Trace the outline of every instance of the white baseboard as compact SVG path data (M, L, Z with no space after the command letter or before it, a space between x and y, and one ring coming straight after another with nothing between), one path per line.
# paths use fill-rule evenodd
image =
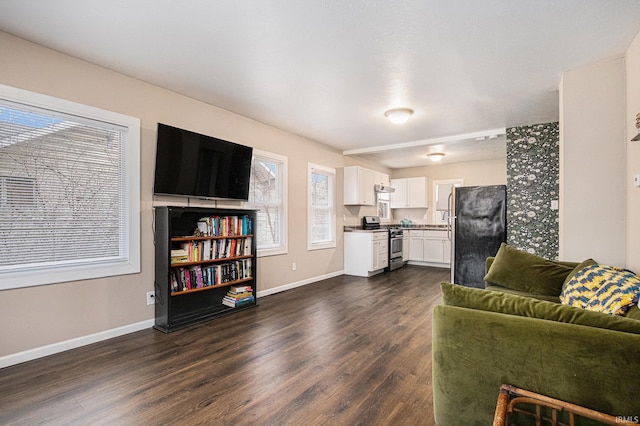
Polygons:
M149 328L154 325L154 319L143 321L92 334L48 345L0 357L0 368L7 367L68 350L98 342Z
M3 368L72 349L131 333L145 329L150 328L154 325L154 319L144 321L88 335L20 352L0 357L0 368ZM344 274L344 271L338 271L332 273L314 277L300 281L257 292L257 297L263 297L326 279L336 277Z
M433 262L415 261L408 261L407 264L411 265L424 266L435 267L439 268L450 269L452 264L448 263L437 263Z
M298 287L313 283L319 281L331 278L342 275L344 275L344 271L343 270L332 273L314 277L280 286L257 292L258 298L266 296L288 290Z

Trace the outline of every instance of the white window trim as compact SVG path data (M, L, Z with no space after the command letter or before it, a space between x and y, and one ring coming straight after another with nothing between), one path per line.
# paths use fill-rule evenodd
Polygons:
M308 162L307 186L307 192L308 196L307 205L307 248L309 251L333 248L337 247L336 224L336 169ZM332 223L330 227L331 233L331 241L320 243L312 243L312 229L311 225L312 221L312 190L311 186L312 178L312 172L315 170L320 170L332 175L331 195L332 201L333 214L331 218Z
M432 215L434 224L449 224L449 218L444 216L441 211L436 210L438 197L438 184L452 184L457 187L460 187L464 185L464 181L463 178L456 178L458 179L453 179L433 180L432 187L432 200L433 211Z
M284 166L279 177L282 185L282 189L281 193L282 197L282 214L281 218L282 224L282 236L281 234L282 243L278 248L258 249L256 255L258 257L263 257L287 254L288 252L288 192L288 157L266 151L255 149L253 149L253 155L267 158L282 162ZM252 204L248 204L251 208Z
M129 191L128 195L129 199L129 257L126 261L98 264L77 266L55 267L16 272L5 272L0 275L0 290L20 288L41 285L131 274L140 272L140 133L140 119L65 100L0 84L0 98L12 102L63 113L122 126L128 129L127 141L125 145L127 162L124 166L126 171L126 187Z

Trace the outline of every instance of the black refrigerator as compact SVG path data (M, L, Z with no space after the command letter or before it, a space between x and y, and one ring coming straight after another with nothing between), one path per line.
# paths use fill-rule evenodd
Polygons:
M506 185L495 185L493 186L480 186L458 187L453 188L450 212L452 243L452 252L451 279L453 283L470 287L484 288L485 264L487 257L495 256L502 242L506 242Z

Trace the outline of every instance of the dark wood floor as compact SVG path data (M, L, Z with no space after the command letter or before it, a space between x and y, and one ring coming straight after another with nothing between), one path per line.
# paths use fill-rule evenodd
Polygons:
M432 425L431 350L431 310L440 300L439 282L448 279L448 270L410 266L370 278L341 276L259 299L259 307L169 334L149 329L0 370L0 424L91 424L120 425L192 424L269 425Z

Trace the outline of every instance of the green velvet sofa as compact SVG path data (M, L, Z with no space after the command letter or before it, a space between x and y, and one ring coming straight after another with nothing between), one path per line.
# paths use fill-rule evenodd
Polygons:
M442 282L443 302L433 310L433 342L432 353L434 414L437 425L444 426L492 425L500 384L508 384L613 415L635 418L640 418L640 310L636 307L628 312L626 317L612 316L561 305L557 294L542 294L550 291L523 291L488 282L486 289L469 288ZM571 271L579 267L579 263L557 262ZM530 270L520 270L520 279L528 274L527 280L536 281ZM487 264L487 272L495 259L489 257Z

